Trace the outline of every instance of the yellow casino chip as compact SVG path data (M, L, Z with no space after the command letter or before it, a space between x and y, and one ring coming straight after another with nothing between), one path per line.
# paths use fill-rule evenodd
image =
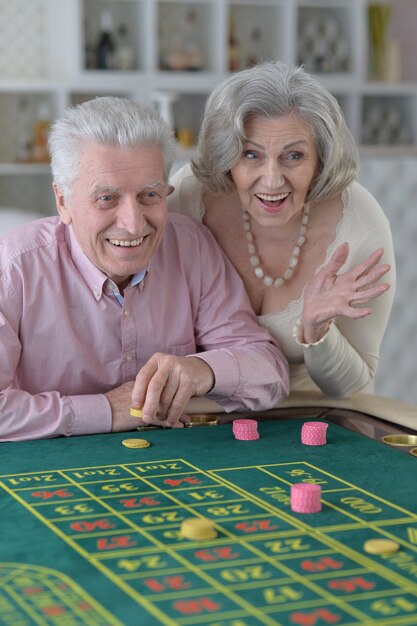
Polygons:
M196 541L203 541L217 537L217 531L215 528L214 522L206 518L194 517L196 518L189 518L183 521L181 525L181 533L184 538Z
M145 448L151 446L150 442L144 439L134 438L130 439L126 439L122 441L122 443L125 447L132 448Z
M130 415L134 417L141 418L142 418L142 411L141 409L137 409L131 408L130 411Z
M364 550L371 554L385 554L394 553L398 551L400 547L398 543L392 540L383 538L368 539L364 544Z

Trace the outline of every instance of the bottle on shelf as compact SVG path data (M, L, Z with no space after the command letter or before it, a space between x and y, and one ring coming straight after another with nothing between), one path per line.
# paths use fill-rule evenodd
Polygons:
M84 65L85 69L90 70L96 68L96 55L94 42L91 37L89 30L89 24L85 21L84 28Z
M100 70L109 70L114 68L114 57L115 47L113 33L113 21L111 12L109 8L103 8L100 14L100 32L96 48L96 67Z
M31 161L32 157L32 146L31 123L29 111L29 104L27 98L21 97L18 101L18 114L17 127L18 131L16 143L15 158L16 162L21 163L26 163Z
M49 105L47 101L43 101L39 106L37 117L33 129L32 160L38 163L49 163L48 140L48 132L51 121Z
M125 71L133 70L135 67L135 55L133 47L129 44L128 31L126 24L120 24L118 30L117 44L114 55L114 69Z
M163 68L172 71L185 71L187 68L187 57L184 49L183 42L182 38L180 34L174 33L171 39L171 42L168 50L165 61L163 64Z
M198 42L198 25L196 11L190 10L187 14L184 27L184 32L183 36L184 40L184 50L186 65L186 69L192 71L200 71L203 67L203 58Z

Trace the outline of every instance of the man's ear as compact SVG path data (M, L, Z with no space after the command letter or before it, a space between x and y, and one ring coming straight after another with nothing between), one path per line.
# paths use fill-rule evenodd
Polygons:
M167 187L167 196L171 195L175 189L172 185L168 184Z
M70 212L66 205L65 198L64 194L60 190L57 184L53 182L53 189L55 197L56 207L61 220L64 224L69 225L72 220Z

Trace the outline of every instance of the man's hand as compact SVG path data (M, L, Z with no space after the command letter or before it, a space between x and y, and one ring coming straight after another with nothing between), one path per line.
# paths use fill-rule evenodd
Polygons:
M189 422L189 417L185 414L181 415L178 421L172 425L156 418L152 420L147 419L146 421L130 415L130 410L132 406L132 393L134 385L134 381L130 381L104 394L109 401L112 413L112 432L122 432L136 429L139 426L159 425L162 426L183 427L185 422Z
M178 357L156 352L142 368L136 377L131 398L133 407L142 409L144 423L175 427L182 426L182 422L187 419L184 415L184 408L192 396L201 396L207 393L214 385L214 374L210 366L204 361L197 357Z
M137 418L130 416L131 401L132 390L133 392L134 381L130 381L104 394L109 401L112 413L112 432L121 432L134 429L143 423Z
M371 301L388 290L390 286L388 283L378 283L379 279L389 271L390 265L378 264L384 252L382 248L375 251L361 263L348 272L337 274L347 260L349 249L349 244L345 243L338 247L327 265L316 275L311 284L306 287L304 294L303 324L304 338L304 343L313 343L318 341L326 332L332 319L339 316L355 319L362 318L371 314L371 308L357 308L357 306Z

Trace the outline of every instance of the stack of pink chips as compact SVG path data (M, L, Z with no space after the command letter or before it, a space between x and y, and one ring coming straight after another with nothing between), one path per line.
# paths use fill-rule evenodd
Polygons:
M291 510L298 513L316 513L321 511L321 488L319 484L297 483L291 486L290 497L290 502Z
M302 427L301 432L301 442L306 445L317 446L326 444L326 433L328 426L328 424L324 422L305 422Z
M258 426L258 422L253 419L237 419L233 421L233 433L236 439L241 440L255 440L259 439Z

